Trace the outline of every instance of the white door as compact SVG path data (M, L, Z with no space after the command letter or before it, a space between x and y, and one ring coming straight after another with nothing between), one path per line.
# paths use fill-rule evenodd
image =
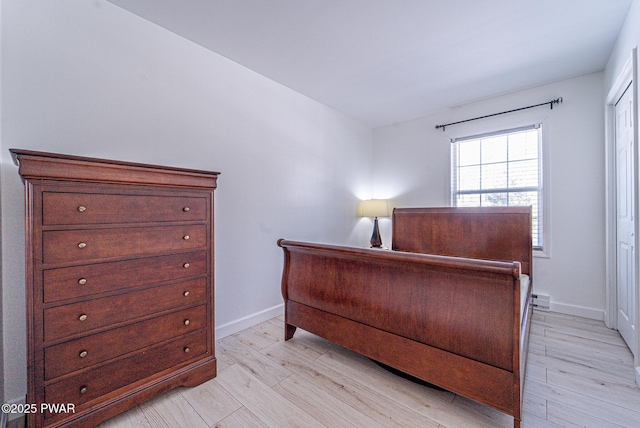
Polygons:
M636 280L635 247L634 188L634 152L632 107L633 103L631 85L624 93L615 106L616 122L615 134L616 136L617 208L617 321L618 329L631 350L635 353L636 349L635 316L635 294Z

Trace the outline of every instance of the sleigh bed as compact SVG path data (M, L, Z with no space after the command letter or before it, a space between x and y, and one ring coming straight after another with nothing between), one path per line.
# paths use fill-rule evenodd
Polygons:
M297 327L318 335L388 366L506 413L514 417L514 427L520 427L527 347L531 314L532 262L531 209L527 207L501 208L395 208L392 219L392 250L364 249L279 240L278 244L285 251L282 288L285 307L285 340L291 339Z

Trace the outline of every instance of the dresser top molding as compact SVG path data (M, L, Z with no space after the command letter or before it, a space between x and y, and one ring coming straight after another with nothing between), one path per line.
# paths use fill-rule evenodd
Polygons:
M70 181L79 181L103 183L138 184L160 186L183 187L215 189L217 185L218 172L179 168L103 159L17 149L9 149L14 162L19 168L19 174L24 179L44 179Z

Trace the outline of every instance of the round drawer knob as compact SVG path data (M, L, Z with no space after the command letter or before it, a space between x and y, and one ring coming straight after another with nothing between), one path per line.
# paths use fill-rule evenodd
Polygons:
M190 210L191 209L187 206L188 207L184 207L183 210L185 212L189 212Z
M189 240L190 238L190 236L188 235L186 235L182 238L185 240Z
M190 264L188 263L186 263L182 266L185 268L189 268L190 266Z
M80 389L80 394L86 394L88 392L88 388L86 386L82 386Z
M186 297L188 297L190 294L190 292L188 291L186 291L182 294Z
M85 321L86 320L88 316L85 314L81 314L83 315L80 315L78 319L81 321Z
M78 280L78 284L83 285L85 285L87 283L87 279L86 278L82 278Z
M82 249L86 247L87 245L86 243L82 242L78 244L78 248Z
M190 324L190 320L189 319L185 319L187 320L184 320L184 325L188 325Z
M79 357L81 358L85 358L88 354L88 351L84 350L83 350L79 353Z
M186 347L183 349L184 353L188 353L190 352L190 348L188 347Z
M87 208L86 207L81 205L82 206L78 206L77 209L78 212L85 212Z

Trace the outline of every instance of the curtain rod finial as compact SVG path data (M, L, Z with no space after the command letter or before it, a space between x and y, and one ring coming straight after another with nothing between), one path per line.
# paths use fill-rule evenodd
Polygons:
M555 104L559 104L563 102L563 98L561 97L558 98L550 102L550 108L553 109L553 105Z

